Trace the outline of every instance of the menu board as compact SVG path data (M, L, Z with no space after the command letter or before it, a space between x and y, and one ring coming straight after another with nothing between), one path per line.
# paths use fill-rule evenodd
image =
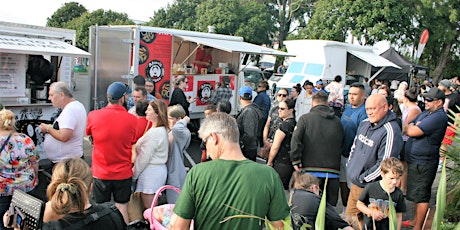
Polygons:
M26 54L12 54L0 53L0 97L24 97L25 93L26 75L25 71Z

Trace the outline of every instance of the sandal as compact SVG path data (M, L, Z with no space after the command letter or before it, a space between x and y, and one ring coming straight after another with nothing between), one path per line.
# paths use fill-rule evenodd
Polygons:
M411 228L414 226L410 224L411 220L407 220L402 222L402 226L403 226L407 228Z

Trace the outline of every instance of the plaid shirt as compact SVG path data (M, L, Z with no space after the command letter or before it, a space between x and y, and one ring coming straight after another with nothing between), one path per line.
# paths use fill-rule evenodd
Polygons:
M230 86L226 85L218 88L217 89L215 93L213 98L212 99L213 104L217 104L220 100L229 100L232 96L232 90L228 87Z

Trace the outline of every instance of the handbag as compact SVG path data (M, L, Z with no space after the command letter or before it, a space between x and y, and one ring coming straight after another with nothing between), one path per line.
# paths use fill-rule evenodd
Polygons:
M139 192L133 192L130 197L130 199L128 203L128 216L129 222L137 221L145 219L143 217L143 213L145 209L141 196L141 193Z

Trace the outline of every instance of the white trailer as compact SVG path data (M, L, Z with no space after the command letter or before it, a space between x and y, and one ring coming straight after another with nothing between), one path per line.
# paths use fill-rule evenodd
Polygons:
M89 57L90 54L75 47L75 36L76 32L72 30L37 26L6 22L0 22L0 103L6 108L11 110L16 114L17 128L22 132L30 136L34 141L41 155L42 153L42 142L45 136L39 130L37 126L41 123L52 123L56 117L57 109L53 107L48 98L48 88L51 83L57 81L62 81L66 82L70 85L72 81L73 69L73 57Z
M276 50L244 42L242 37L154 27L137 26L91 26L90 31L90 51L92 55L90 63L91 95L92 99L91 108L96 110L103 107L107 104L106 91L109 84L115 81L123 81L130 84L130 79L137 75L150 79L155 83L156 97L168 101L173 89L173 81L175 77L184 76L188 79L188 87L184 90L187 97L198 97L197 102L190 104L190 118L195 119L204 118L203 110L210 102L210 96L223 76L228 76L231 81L230 85L234 96L230 99L233 114L238 110L238 90L244 83L242 69L250 54L266 54L286 56L290 56L290 54ZM193 64L197 49L204 46L212 47L212 65L207 74L192 72ZM180 72L173 67L174 64L188 67Z
M309 80L315 84L320 78L327 83L334 80L335 75L342 76L343 84L346 84L346 80L354 77L364 77L371 78L371 70L372 66L381 68L375 75L376 76L386 67L390 66L400 69L400 67L386 59L374 53L372 47L363 46L334 41L320 40L290 40L284 42L289 53L296 56L291 58L289 66L285 74L277 84L277 88L290 88L298 83L303 84L304 81Z

